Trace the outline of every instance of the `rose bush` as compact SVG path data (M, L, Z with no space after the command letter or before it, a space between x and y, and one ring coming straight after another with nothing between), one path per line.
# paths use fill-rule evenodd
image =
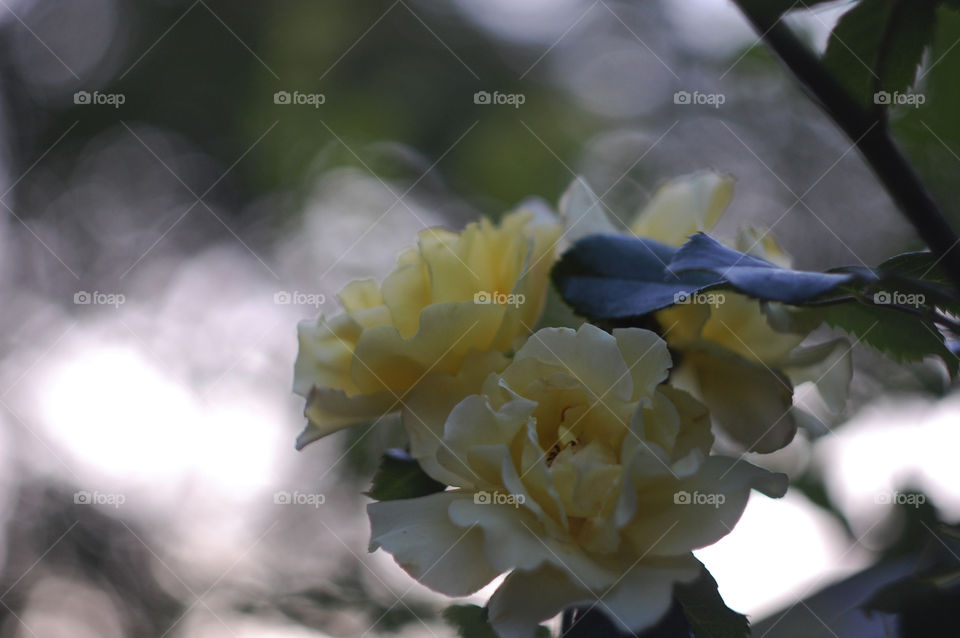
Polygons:
M798 420L815 428L822 428L810 414L793 406L795 385L813 381L828 416L843 410L852 373L849 342L842 337L810 346L800 345L808 339L810 330L791 321L787 310L779 304L764 304L728 290L707 295L695 295L654 315L666 340L681 357L671 381L706 402L715 421L739 446L754 452L772 452L789 444L796 433ZM693 233L712 230L732 200L734 180L725 175L707 171L665 182L629 224L615 225L603 210L603 205L582 180L575 181L560 204L571 241L590 234L627 232L679 248ZM737 249L789 268L790 260L769 234L742 228L733 244Z
M516 347L532 331L543 305L560 228L557 221L532 209L521 209L506 215L498 225L484 218L467 226L460 234L432 227L421 232L417 244L401 253L396 267L379 286L374 280L356 281L346 286L339 296L344 312L334 317L302 322L298 327L299 350L295 368L294 391L307 399L305 412L309 425L298 440L298 447L345 427L372 419L401 408L408 393L434 375L457 375L463 368L482 377L506 364L504 354Z
M490 622L501 636L530 638L539 622L572 605L597 606L624 630L636 631L655 623L670 607L674 583L695 580L701 568L690 551L711 544L731 530L740 517L752 488L777 498L786 491L786 477L731 458L709 455L713 441L707 409L687 393L664 384L672 362L666 343L653 332L636 328L614 330L612 335L586 323L577 330L547 327L532 335L504 369L487 375L480 392L458 402L452 409L431 410L422 396L423 418L405 423L408 429L429 430L440 443L433 448L433 463L421 463L426 471L454 488L417 498L369 504L372 550L383 547L414 578L436 590L455 597L473 593L503 572L511 572L489 602Z

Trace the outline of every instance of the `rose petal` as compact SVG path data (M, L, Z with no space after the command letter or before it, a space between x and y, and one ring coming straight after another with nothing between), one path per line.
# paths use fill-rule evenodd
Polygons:
M387 392L349 397L343 391L324 388L314 388L308 397L304 412L308 420L308 426L298 438L296 444L297 449L301 449L313 441L345 428L374 420L399 407L395 397L392 393Z
M837 339L794 351L784 364L784 370L795 384L806 382L813 382L828 408L835 413L842 411L846 403L853 372L850 342L843 338Z
M343 288L338 296L345 311L350 314L359 312L383 305L384 301L379 287L375 281L370 279L352 281Z
M431 302L428 270L415 250L409 259L416 255L417 262L400 265L384 279L381 289L384 302L390 310L393 323L403 338L410 338L419 330L420 313Z
M777 330L772 327L757 301L736 293L724 292L723 302L711 308L710 316L702 327L701 338L724 347L748 360L762 362L771 367L778 367L801 342L806 337L805 333L787 333Z
M476 525L483 530L485 554L490 564L495 570L504 571L514 568L529 570L537 569L545 563L550 563L566 571L594 588L609 587L616 579L619 573L610 565L601 565L573 542L562 542L544 533L541 525L534 514L519 506L482 503L458 499L450 505L450 518L458 525L465 527Z
M635 328L614 329L612 333L623 358L629 365L629 370L633 383L633 391L632 400L637 400L642 397L652 396L656 387L666 380L672 365L672 360L666 342L652 331Z
M678 246L683 244L689 236L697 232L711 229L732 200L735 181L730 176L710 171L703 171L668 181L659 188L645 208L640 212L631 226L631 231L638 236L651 238L670 245Z
M700 564L690 554L658 564L654 561L646 561L635 565L626 571L622 579L609 592L604 592L596 608L602 610L624 632L637 633L657 623L668 611L672 603L674 585L678 582L689 582L694 580L700 575Z
M607 215L602 203L583 177L577 176L564 193L559 204L559 212L564 222L565 229L564 238L570 242L575 242L584 237L595 234L612 234L620 232L623 226L621 221L620 228L615 225Z
M699 563L690 555L652 564L636 563L629 567L612 588L591 593L583 583L561 570L547 566L532 572L517 570L510 573L488 602L489 620L501 638L529 638L534 635L537 625L569 607L580 607L597 609L603 612L623 631L631 634L640 632L658 622L670 608L675 583L693 581L700 573Z
M373 392L387 389L402 390L408 388L432 371L454 373L458 371L465 356L472 350L485 351L498 330L505 308L495 304L483 305L468 301L457 303L441 303L429 305L421 314L419 331L411 338L405 340L394 326L379 326L365 330L358 340L351 366L351 374L358 387L364 392Z
M410 438L411 453L420 463L426 473L444 484L465 487L473 486L474 480L462 467L452 472L440 464L436 454L443 446L444 426L454 407L464 398L479 391L485 379L490 373L502 371L509 360L497 351L472 353L465 358L461 371L456 376L445 373L430 373L404 401L403 424Z
M622 530L638 553L653 556L673 556L712 544L731 531L741 516L753 488L771 497L779 498L786 492L788 481L786 475L768 471L741 460L726 457L714 456L703 460L699 472L691 476L671 481L659 481L654 490L640 482L625 488L640 491L636 518Z
M293 389L295 393L306 398L314 386L335 388L350 392L356 392L356 387L349 373L354 348L363 328L348 315L342 314L327 320L323 315L314 321L310 320L301 321L297 327L299 348L295 364Z
M575 331L569 328L544 328L533 334L516 354L513 360L520 361L530 358L567 371L589 389L598 398L609 394L613 398L629 402L632 392L632 378L614 337L593 325L584 323Z
M513 570L488 601L489 620L500 638L530 638L535 635L536 627L543 621L553 617L567 607L595 602L596 598L566 573L552 566L545 566L534 571Z
M750 451L768 453L783 448L793 440L797 427L791 413L793 389L789 379L783 374L759 364L749 361L721 348L705 348L688 352L685 362L695 375L701 395L713 418L731 437Z
M483 587L500 573L485 560L483 534L479 529L454 525L447 514L451 503L472 498L471 494L449 491L418 498L372 503L367 508L371 524L370 552L380 547L392 554L398 564L414 578L432 589L450 596L466 596Z

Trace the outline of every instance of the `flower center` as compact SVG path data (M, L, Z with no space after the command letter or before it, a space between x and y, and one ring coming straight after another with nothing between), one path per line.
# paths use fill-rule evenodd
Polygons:
M574 433L574 429L581 419L584 413L581 406L567 405L560 411L560 422L558 428L558 433L557 440L551 448L547 451L546 462L547 466L551 467L557 455L567 448L575 448L581 444L579 437ZM573 410L573 414L567 414L572 408L581 408ZM568 419L573 422L567 426Z
M553 445L547 453L546 462L547 467L552 467L554 460L564 449L571 448L575 448L579 443L576 439L575 440L565 443L559 441Z

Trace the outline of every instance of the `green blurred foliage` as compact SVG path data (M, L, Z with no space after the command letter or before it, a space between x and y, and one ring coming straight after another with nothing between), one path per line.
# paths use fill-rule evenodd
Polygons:
M924 52L933 34L936 6L935 0L916 0L912 2L900 2L896 0L862 0L843 15L832 33L824 58L824 64L850 92L861 106L872 109L883 107L875 102L875 94L881 91L891 93L904 91L913 83Z
M957 80L960 75L960 49L955 46L960 37L960 12L942 7L937 13L937 23L932 47L927 56L928 62L920 73L917 90L925 96L926 102L917 108L908 106L898 109L892 122L893 130L915 168L922 176L943 210L956 226L960 226L960 182L955 178L960 168L960 85Z
M123 48L116 52L118 72L102 92L122 92L127 98L120 115L125 122L158 127L178 133L218 160L224 169L239 161L226 181L235 191L228 203L242 203L271 192L309 189L311 178L333 165L350 164L366 167L389 178L396 167L382 161L374 145L387 139L423 155L409 177L415 179L439 159L438 173L451 183L453 189L492 214L534 192L552 199L569 180L569 174L553 154L575 157L585 137L600 124L563 98L554 87L522 81L499 44L451 8L442 9L426 3L295 1L279 7L250 0L212 0L207 5L184 2L130 4L125 9L134 28ZM79 153L82 146L69 140L86 140L117 125L118 113L111 109L91 109L67 103L62 109L41 109L17 131L16 163L25 168L76 121L77 129L50 160ZM524 93L522 117L513 107L474 105L473 94L480 90ZM273 98L276 91L322 93L326 100L318 109L308 105L277 106ZM18 112L37 111L26 92L9 95ZM208 184L190 185L201 192Z

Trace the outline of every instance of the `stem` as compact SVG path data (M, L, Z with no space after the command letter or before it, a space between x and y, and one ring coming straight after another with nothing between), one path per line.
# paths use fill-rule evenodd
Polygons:
M956 290L960 292L960 250L954 250L960 240L921 181L892 138L882 116L871 113L858 104L822 65L819 60L782 21L780 16L753 11L745 7L745 0L734 0L741 10L767 44L796 77L811 96L855 143L865 160L898 206L942 264Z

